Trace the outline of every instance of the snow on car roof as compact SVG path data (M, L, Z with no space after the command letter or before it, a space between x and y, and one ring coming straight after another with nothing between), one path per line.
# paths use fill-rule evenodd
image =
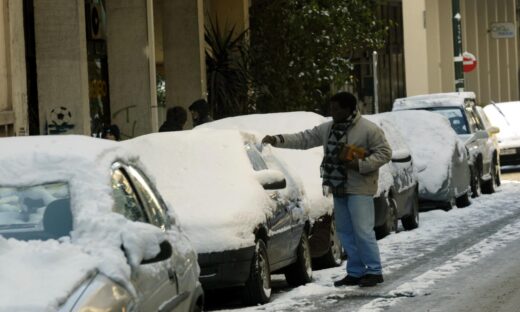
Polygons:
M475 94L472 92L454 92L450 93L442 93L422 95L412 96L409 97L396 99L393 104L393 111L401 110L405 110L422 108L437 107L442 107L459 106L463 105L466 99L475 99Z
M154 256L158 251L158 244L166 237L160 229L144 223L130 222L122 216L112 212L113 199L110 178L110 166L114 160L127 160L129 153L119 147L119 143L83 136L31 136L31 137L0 138L0 186L30 186L59 181L69 183L74 228L69 238L64 236L59 242L55 240L45 241L36 240L22 241L0 237L0 289L0 306L14 310L30 310L39 311L56 310L67 297L90 273L98 271L126 286L130 293L134 291L130 283L130 264L135 265L145 257ZM128 259L120 248L124 244Z
M253 231L257 225L265 221L274 208L265 191L259 183L246 153L244 141L254 140L235 130L221 131L201 129L199 130L156 133L142 136L122 142L130 149L136 151L144 165L144 171L155 180L156 185L165 200L174 208L180 223L196 249L200 253L241 248L254 245Z

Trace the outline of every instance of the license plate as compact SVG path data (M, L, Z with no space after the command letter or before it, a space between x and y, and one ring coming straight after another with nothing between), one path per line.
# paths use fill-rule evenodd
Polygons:
M512 155L517 153L517 150L515 149L502 149L501 151L500 149L500 154L503 155Z

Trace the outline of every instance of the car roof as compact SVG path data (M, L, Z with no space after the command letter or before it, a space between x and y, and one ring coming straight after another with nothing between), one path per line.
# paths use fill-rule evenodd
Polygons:
M466 99L476 99L475 93L471 92L453 92L451 93L442 93L419 95L396 99L394 102L393 107L393 111L402 110L423 108L436 107L443 107L463 106Z

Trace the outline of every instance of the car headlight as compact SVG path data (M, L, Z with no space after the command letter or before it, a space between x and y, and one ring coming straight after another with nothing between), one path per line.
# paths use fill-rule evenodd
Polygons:
M61 307L60 311L94 312L117 311L134 311L134 300L132 296L125 288L103 275L97 274L95 277L85 282L86 285L82 285L76 292L69 297L69 299L65 305Z

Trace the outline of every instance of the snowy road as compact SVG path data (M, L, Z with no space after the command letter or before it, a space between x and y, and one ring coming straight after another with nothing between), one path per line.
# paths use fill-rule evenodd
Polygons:
M446 311L517 311L520 279L520 247L520 181L505 181L495 194L482 196L474 200L471 206L446 212L441 210L420 213L420 228L409 232L402 231L379 241L385 276L385 284L367 289L352 287L335 288L331 283L345 275L344 267L315 271L313 283L296 288L288 288L282 276L273 276L274 292L272 302L263 306L242 308L235 298L238 293L219 298L221 303L215 304L210 302L208 308L215 310L256 311ZM516 179L520 169L503 175L503 180ZM491 271L489 267L500 268Z

